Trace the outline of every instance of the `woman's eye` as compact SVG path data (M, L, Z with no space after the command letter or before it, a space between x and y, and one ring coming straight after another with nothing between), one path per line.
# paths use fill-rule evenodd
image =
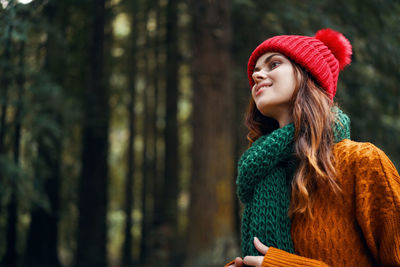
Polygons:
M273 69L280 65L280 62L276 61L272 61L274 62L271 62L270 67L270 69Z

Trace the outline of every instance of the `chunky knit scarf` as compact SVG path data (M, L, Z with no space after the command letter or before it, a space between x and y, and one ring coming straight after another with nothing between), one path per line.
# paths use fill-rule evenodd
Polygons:
M260 137L255 141L249 149L244 152L238 163L237 192L240 200L246 206L242 218L242 224L241 228L242 236L242 251L243 257L247 255L261 255L253 245L253 238L258 237L262 243L268 246L272 246L289 252L294 253L293 243L291 238L290 229L290 219L288 215L288 211L290 202L290 184L297 164L293 152L294 125L291 123L268 134ZM333 126L334 140L335 144L343 139L350 138L350 119L339 108L333 109L338 116Z

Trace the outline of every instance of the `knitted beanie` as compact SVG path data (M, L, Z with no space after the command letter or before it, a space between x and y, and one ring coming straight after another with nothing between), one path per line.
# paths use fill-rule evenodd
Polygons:
M332 100L336 92L338 76L340 71L351 62L352 48L349 40L340 33L331 29L320 29L314 37L294 35L282 35L273 37L266 40L257 47L252 53L248 62L248 79L252 88L254 84L252 76L258 58L267 52L279 52L292 60L308 71L322 88L326 90L331 100Z

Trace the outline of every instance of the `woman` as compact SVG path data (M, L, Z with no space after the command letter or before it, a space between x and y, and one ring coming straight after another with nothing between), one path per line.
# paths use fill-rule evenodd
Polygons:
M383 152L372 144L350 141L350 120L336 105L333 100L336 90L339 71L351 62L351 44L341 33L328 29L322 29L313 37L289 35L276 36L266 40L253 51L248 63L248 75L252 95L246 119L246 125L249 129L249 148L242 156L238 165L237 193L245 208L242 218L242 258L238 257L225 266L400 266L400 177L393 164Z

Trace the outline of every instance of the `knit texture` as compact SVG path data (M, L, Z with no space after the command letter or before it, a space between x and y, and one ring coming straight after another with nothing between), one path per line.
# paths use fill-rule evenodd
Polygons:
M346 139L335 145L333 151L337 173L337 181L343 191L341 195L335 195L329 187L319 187L314 196L314 205L312 209L315 218L313 220L308 217L296 216L291 221L292 227L291 231L296 255L271 247L266 254L262 266L352 266L400 266L400 177L393 164L385 154L377 147L369 143L360 143Z
M294 124L289 124L274 131L268 135L261 136L255 141L249 149L245 151L239 161L238 166L237 191L239 199L245 204L245 208L242 218L241 232L242 234L242 252L243 256L250 255L260 255L253 244L253 239L256 235L266 246L272 246L290 252L294 252L290 231L291 227L288 215L288 211L290 203L290 183L296 166L296 162L293 152ZM345 138L350 138L349 119L341 110L336 109L337 119L333 126L334 136L334 141L338 142Z
M255 84L252 75L258 58L267 52L278 52L283 54L307 70L315 78L317 82L328 94L332 100L336 92L339 71L351 62L352 47L350 43L341 33L328 29L324 29L317 32L315 37L295 35L285 35L275 36L266 40L258 46L252 53L248 62L248 77L251 88Z

